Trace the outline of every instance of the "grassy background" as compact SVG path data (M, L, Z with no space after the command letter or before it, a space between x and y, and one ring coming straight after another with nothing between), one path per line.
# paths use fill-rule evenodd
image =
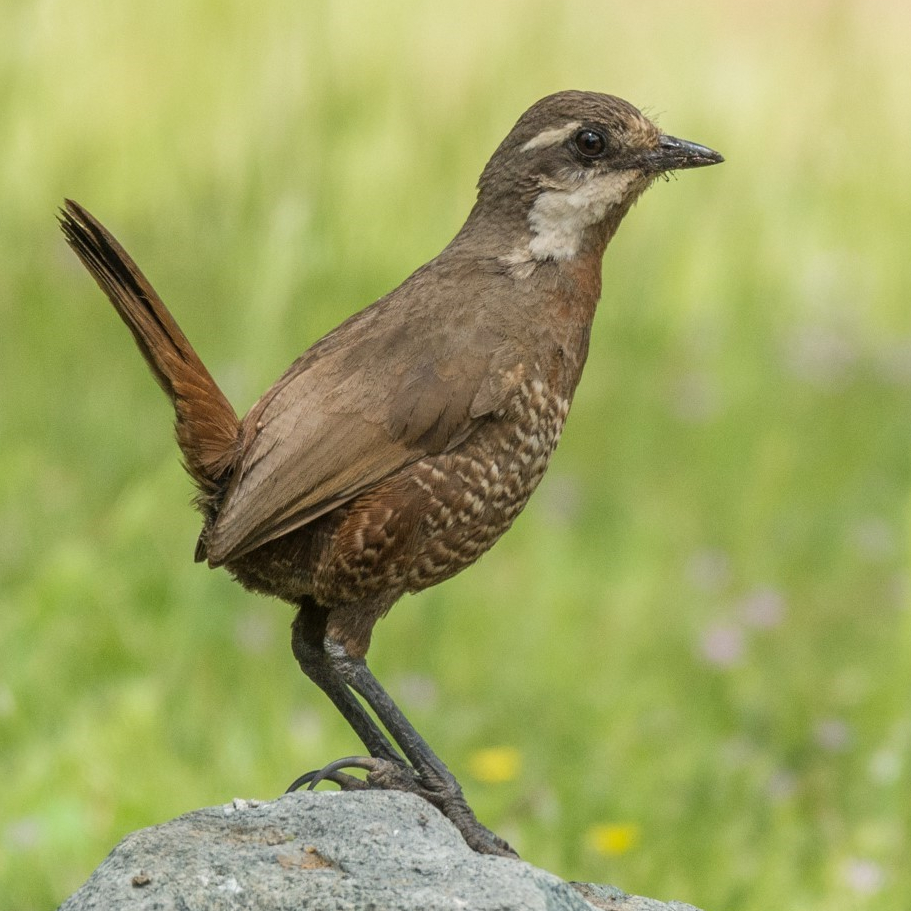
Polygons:
M461 224L485 159L528 103L560 87L611 90L649 109L668 131L721 149L728 163L651 189L610 247L589 365L550 475L514 529L477 568L396 608L374 637L373 667L461 779L479 815L532 861L566 877L614 882L628 890L720 909L906 909L911 887L911 646L909 515L911 400L911 105L907 2L730 3L331 2L4 0L0 79L0 796L0 909L48 909L75 889L123 833L232 796L275 796L297 773L357 749L352 733L297 669L288 647L289 608L253 597L191 561L198 525L170 435L170 411L116 318L62 242L52 216L63 195L74 196L106 221L141 263L241 412L307 344L436 253Z

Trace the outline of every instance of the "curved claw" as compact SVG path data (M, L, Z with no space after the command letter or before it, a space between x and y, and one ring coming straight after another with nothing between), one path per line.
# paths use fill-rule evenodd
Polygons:
M376 769L377 760L371 757L349 756L332 762L320 769L311 771L300 776L288 787L285 793L292 793L306 784L309 790L313 790L321 781L329 780L339 784L342 788L349 787L358 787L351 782L358 782L360 786L364 786L360 780L348 775L341 774L341 770L348 768L360 768L369 771Z
M313 790L322 780L337 780L336 775L342 770L348 768L358 768L370 771L375 767L376 760L369 757L350 756L340 759L328 764L321 769L310 774L308 790ZM353 776L343 776L349 779Z
M515 858L519 857L508 843L480 824L464 800L457 785L454 789L425 782L412 766L376 757L350 756L332 762L321 768L302 775L289 786L286 793L291 793L305 785L312 791L321 781L333 781L343 790L364 790L375 789L398 790L418 795L440 810L456 825L471 848L476 852ZM364 769L368 772L366 781L347 774L342 770L350 768Z
M341 791L366 790L370 789L370 785L364 780L340 771L337 771L326 776L320 780L330 781L338 785ZM308 790L312 790L316 785L312 785Z

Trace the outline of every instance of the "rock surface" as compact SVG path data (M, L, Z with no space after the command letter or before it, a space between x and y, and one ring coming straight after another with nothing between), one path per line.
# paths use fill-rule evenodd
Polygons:
M456 911L590 911L594 908L615 911L696 911L691 906L629 896L614 887L568 883L525 862L474 854L448 820L418 797L398 792L368 791L360 792L299 792L268 802L235 800L231 805L198 810L164 824L128 834L86 882L61 907L61 911L121 911L214 911L224 909L344 911Z

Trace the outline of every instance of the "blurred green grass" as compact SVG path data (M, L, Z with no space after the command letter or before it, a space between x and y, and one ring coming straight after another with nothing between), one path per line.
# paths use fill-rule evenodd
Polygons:
M278 793L298 772L358 749L345 725L296 668L288 644L289 607L257 599L190 560L198 525L169 431L171 414L123 329L62 242L51 217L64 194L78 199L106 221L138 259L241 412L313 340L441 249L462 222L484 161L527 104L568 86L613 91L649 109L668 131L721 149L726 165L653 187L611 244L588 369L549 477L513 530L478 566L440 588L401 602L376 631L372 665L463 782L477 813L532 861L566 877L614 882L632 891L723 909L905 908L911 892L909 522L911 471L911 216L908 6L896 2L569 4L544 3L203 3L6 2L0 68L0 318L0 510L0 909L50 908L80 884L122 834L202 805ZM498 785L471 779L472 756L494 746L518 751L520 774ZM623 826L637 836L613 854L595 827Z

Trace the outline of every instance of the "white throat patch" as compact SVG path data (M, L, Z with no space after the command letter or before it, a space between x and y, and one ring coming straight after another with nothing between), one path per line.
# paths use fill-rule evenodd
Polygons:
M538 261L548 259L563 261L573 258L579 251L585 229L603 220L609 209L624 199L630 186L642 178L641 172L634 170L620 170L590 178L574 190L550 189L544 190L535 201L528 216L528 224L533 236L528 246L532 258Z

